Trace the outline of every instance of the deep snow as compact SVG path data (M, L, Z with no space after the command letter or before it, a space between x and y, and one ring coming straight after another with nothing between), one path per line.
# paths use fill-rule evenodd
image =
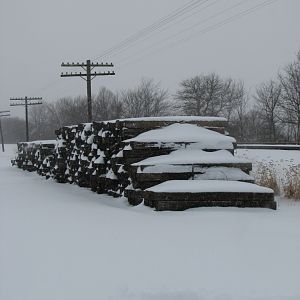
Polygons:
M193 209L182 212L156 212L142 205L135 207L128 206L125 201L93 193L87 189L80 188L74 185L60 184L10 166L9 159L11 155L8 151L0 156L0 299L7 300L80 300L84 299L171 300L300 300L300 203L279 200L278 211L268 209L204 208ZM272 155L273 151L268 151L268 155ZM6 147L11 151L12 147Z
M147 191L160 192L179 192L188 193L211 192L224 192L247 193L273 193L272 189L260 186L250 183L236 181L220 180L170 180L146 189Z
M246 159L242 158L238 158L232 155L229 151L225 150L219 150L212 152L207 152L202 150L190 149L181 149L172 152L166 155L161 155L147 158L132 165L136 166L157 165L166 165L171 164L173 165L188 164L232 164L246 163L251 162Z
M135 137L124 141L125 142L135 142L158 143L180 143L185 142L196 143L191 145L190 144L190 148L199 149L233 149L233 143L236 143L236 141L233 137L227 136L211 130L191 124L176 123L171 125L164 127L147 131L147 132L142 133Z

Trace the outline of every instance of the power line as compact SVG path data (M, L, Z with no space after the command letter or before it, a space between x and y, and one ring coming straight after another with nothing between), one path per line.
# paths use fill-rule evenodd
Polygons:
M171 26L171 20L176 21L172 26L199 12L203 11L207 7L213 5L215 2L209 4L199 11L195 11L188 15L184 15L187 13L201 4L205 3L207 1L201 1L191 1L177 9L171 12L167 15L141 30L114 46L105 51L102 55L110 55L108 54L116 55L121 53L131 47L131 43L135 44L148 38L150 34L152 36L166 29L166 25ZM248 10L257 10L278 0L269 0L241 12L238 14L212 25L207 27L196 33L197 36L202 35L225 25L253 12ZM161 41L163 43L185 32L206 22L210 19L215 18L225 12L230 10L234 7L236 7L250 0L244 0L232 6L223 10L218 13L203 20ZM141 61L144 58L154 54L172 46L175 46L179 43L187 41L195 37L195 34L184 38L159 48L154 51L145 54L137 58L134 55L135 59L131 62ZM58 80L55 81L38 90L40 91L48 88L57 84ZM137 53L147 52L156 46L157 43ZM131 55L125 63L121 62L121 68L128 65L132 56ZM185 16L179 20L175 18L183 16Z
M108 56L109 54L116 55L121 53L131 47L142 39L142 41L146 40L151 33L151 36L162 31L166 29L166 25L170 25L171 22L183 16L180 20L175 23L176 24L200 12L219 1L217 0L203 8L199 12L199 10L187 16L184 15L192 10L205 3L209 0L193 0L178 8L168 14L162 18L156 21L152 24L133 34L127 38L116 45L110 48L103 53L102 56ZM37 90L39 92L49 88L56 85L60 81L56 80L49 84Z
M208 1L208 0L200 0L195 1L195 0L189 2L181 7L177 9L148 26L129 36L129 37L118 43L114 46L108 49L102 53L99 57L95 58L96 59L102 58L115 52L121 49L129 44L138 40L144 36L149 34L159 29L167 24L171 22L175 19L195 8L200 5Z
M35 94L43 92L45 90L54 86L61 81L59 80L61 79L57 78L56 79L51 82L50 82L47 84L37 89L33 92L30 94Z
M158 44L165 43L171 39L180 35L198 26L211 20L245 3L251 0L243 0L239 2L238 3L227 8L222 10L216 14L213 15L192 25L170 36L160 40L145 48L135 53L128 58L127 59L128 61L131 57L135 57L142 52L146 52L150 49L154 47ZM124 60L121 61L124 62Z
M143 35L152 34L157 30L171 22L177 18L187 13L193 9L210 0L193 0L180 7L174 10L165 16L159 19L150 25L129 36L129 37L103 52L102 55L94 59L95 60L101 57L107 56L115 52L122 50L123 47L127 47L122 52L131 47L131 43L137 43L139 39L143 37ZM60 81L57 79L48 84L36 90L33 94L38 93L54 86ZM216 0L213 4L217 1L220 0ZM114 55L119 54L118 52ZM211 6L212 4L208 5Z
M196 37L198 37L214 30L222 27L225 25L252 13L266 6L270 5L279 0L267 0L250 8L240 12L215 24L208 26L205 28L199 31L194 34L179 40L173 42L168 45L161 47L138 58L133 60L129 60L123 64L120 65L120 69L128 65L141 60L146 57L148 57L167 48L173 47L179 44L190 40ZM143 50L149 50L149 46L148 48ZM140 50L139 53L141 52Z
M177 21L177 22L169 24L169 26L162 26L162 28L158 28L158 30L151 32L147 35L146 36L136 40L131 43L120 48L113 52L112 53L113 56L123 53L123 52L132 47L138 43L142 42L149 39L153 36L159 34L172 26L176 25L176 24L180 23L188 18L189 18L194 15L204 11L206 9L217 3L220 0L215 0L206 6L186 16L185 16ZM207 0L202 3L202 4L209 1L210 0ZM248 1L250 0L245 0Z
M160 26L165 22L169 20L180 13L181 13L187 9L188 9L196 4L197 4L198 0L193 0L184 5L165 16L159 19L153 23L148 26L147 26L133 34L123 40L112 47L106 50L98 57L96 59L105 57L106 56L111 53L117 49L121 48L131 42L137 39L141 36L148 33L150 29L150 31L155 30L156 26Z
M113 55L117 55L123 52L137 43L146 40L151 36L147 36L148 33L152 36L158 32L154 32L160 29L160 27L165 27L157 33L159 33L167 28L163 25L167 25L175 19L187 13L192 9L196 8L196 7L209 1L210 0L193 0L180 7L176 9L160 19L159 19L152 24L135 33L131 35L127 38L116 45L110 48L103 53L101 57L103 56L107 56L111 53ZM34 91L33 94L39 93L58 84L60 79L56 79L48 84ZM218 2L220 0L216 0L203 8L181 19L172 25L177 24L190 17L202 11ZM142 40L139 39L143 37L143 35L146 35Z

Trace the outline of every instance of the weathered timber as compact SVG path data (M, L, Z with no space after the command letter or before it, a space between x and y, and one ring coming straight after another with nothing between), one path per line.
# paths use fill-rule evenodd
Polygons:
M239 168L248 174L252 167L251 163L234 163L189 164L177 165L191 168L194 170L181 172L175 171L155 173L138 172L138 168L143 171L148 166L132 166L132 164L150 157L170 154L172 151L192 147L194 143L186 142L161 142L157 143L123 142L128 139L133 138L142 133L176 123L185 123L194 124L224 134L227 121L215 118L211 119L193 120L193 118L184 117L172 120L167 118L134 119L85 123L72 126L65 126L56 131L57 137L57 145L50 152L41 148L37 150L31 146L24 151L20 149L16 162L18 166L26 170L36 171L47 178L51 176L59 182L67 182L90 188L97 193L106 193L115 196L125 195L131 205L136 205L142 202L159 210L183 210L191 207L208 206L269 207L277 207L270 199L260 195L241 193L197 193L188 193L187 199L176 193L172 193L168 196L144 190L165 181L174 180L185 180L193 178L197 173L194 168L208 168L212 166L232 167ZM226 150L234 154L235 143L232 148ZM214 149L204 148L205 151L215 151L220 149ZM126 189L129 185L132 189Z
M124 195L128 200L129 204L135 206L141 204L143 201L143 191L139 190L129 189L125 189L124 194Z
M181 120L177 120L157 121L153 118L149 120L122 120L116 121L116 127L121 129L122 128L138 129L140 128L144 130L150 130L163 127L168 126L175 123L185 123L192 124L203 127L212 128L217 128L215 127L222 128L227 127L228 123L226 120L185 120L187 121Z
M143 142L132 141L123 144L131 145L129 146L133 149L132 150L159 149L165 149L165 151L169 151L170 152L176 150L182 149L186 149L188 146L193 147L193 144L196 148L197 147L197 143L189 142L160 142L162 143L154 142ZM200 149L208 152L212 152L220 149L213 149L205 147L204 147ZM234 149L236 148L236 144L234 143L232 148L225 149L223 149L228 151L233 154L234 154Z
M18 151L18 155L15 160L15 162L18 167L31 172L36 171L41 175L45 175L49 172L48 168L49 168L53 165L47 163L52 159L54 152L55 145L54 141L34 141L32 142L21 142L17 144Z
M242 207L256 207L276 209L276 203L274 200L274 194L270 193L243 193L221 192L182 193L178 192L169 193L163 192L144 191L142 195L145 205L152 207L159 211L164 210L185 210L189 208L218 206L225 207L229 206Z
M252 169L252 163L248 162L234 163L227 163L225 162L221 163L217 163L211 162L213 163L203 163L183 164L169 164L167 165L180 167L180 166L184 167L188 167L192 168L192 165L195 169L197 168L202 169L212 167L220 167L237 168L243 171L248 174ZM133 165L129 166L129 170L131 174L136 174L138 173L138 169L142 172L144 169L150 166L155 166L150 164L148 165Z
M239 149L252 149L273 150L300 150L300 145L286 144L238 144L237 147Z

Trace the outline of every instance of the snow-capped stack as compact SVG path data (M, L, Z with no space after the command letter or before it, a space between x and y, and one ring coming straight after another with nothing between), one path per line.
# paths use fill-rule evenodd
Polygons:
M81 186L88 187L90 186L91 166L92 161L95 157L96 153L92 150L93 141L94 137L92 125L91 123L83 123L78 125L62 127L62 128L56 131L57 136L56 163L54 170L54 178L59 182L64 182L75 183Z
M138 118L96 122L63 127L56 131L57 137L54 156L46 157L32 145L18 144L19 154L17 161L18 166L30 170L38 170L39 174L49 176L62 183L68 182L77 184L84 187L90 187L93 191L118 196L125 195L130 203L134 205L141 203L144 199L144 204L160 210L165 209L179 210L197 206L250 206L275 207L274 196L271 191L263 190L252 184L253 179L249 174L252 167L251 163L234 157L235 139L226 135L227 120L219 117L184 117L168 117ZM232 194L225 188L226 182L234 187ZM186 192L189 187L195 192L191 193ZM190 185L190 181L197 182ZM251 184L248 187L242 184Z
M56 140L46 140L42 141L22 142L17 143L17 147L18 151L17 156L15 162L18 167L28 171L37 171L39 175L45 176L48 178L50 177L54 162L54 151L56 144Z
M253 184L254 180L249 174L252 168L251 161L234 157L235 139L203 127L190 124L173 124L168 126L146 132L135 137L124 141L134 154L140 151L141 155L148 155L148 157L127 165L132 184L126 188L125 193L130 204L136 205L142 202L146 205L161 210L182 210L193 207L208 206L227 206L276 208L273 191ZM167 153L158 154L163 150Z
M68 161L70 157L72 149L72 143L74 142L74 138L77 131L77 124L72 126L66 126L59 129L55 131L57 138L57 142L55 150L55 163L54 167L52 171L52 175L55 180L61 183L65 183L69 181L69 166Z
M224 133L227 125L227 120L223 118L207 117L192 117L187 116L183 117L162 117L140 118L125 119L101 122L94 122L93 126L96 130L95 134L97 147L102 150L105 154L106 173L95 177L93 186L95 186L94 190L103 191L113 195L118 196L123 194L127 186L131 185L132 181L129 173L131 164L139 161L145 158L157 155L167 154L174 150L172 146L168 148L164 147L144 147L140 145L136 145L132 148L130 143L124 141L146 132L176 123L191 123L199 126L203 126L217 132Z

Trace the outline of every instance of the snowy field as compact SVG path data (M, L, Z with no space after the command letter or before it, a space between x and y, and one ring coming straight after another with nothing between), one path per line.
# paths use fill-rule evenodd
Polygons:
M255 173L262 164L270 166L275 172L277 178L280 182L284 182L285 177L290 167L300 165L300 150L265 150L259 149L261 150L255 149L239 149L236 151L236 155L241 158L246 158L253 162L253 173Z
M101 299L116 300L254 300L300 300L300 203L277 199L279 205L277 211L266 209L211 208L192 209L182 212L156 212L145 206L130 207L122 200L100 195L74 185L60 184L10 166L9 160L15 147L8 145L6 154L0 153L0 300L97 300ZM274 160L283 165L300 162L300 151L238 150L240 156L256 160L256 164L264 160Z

